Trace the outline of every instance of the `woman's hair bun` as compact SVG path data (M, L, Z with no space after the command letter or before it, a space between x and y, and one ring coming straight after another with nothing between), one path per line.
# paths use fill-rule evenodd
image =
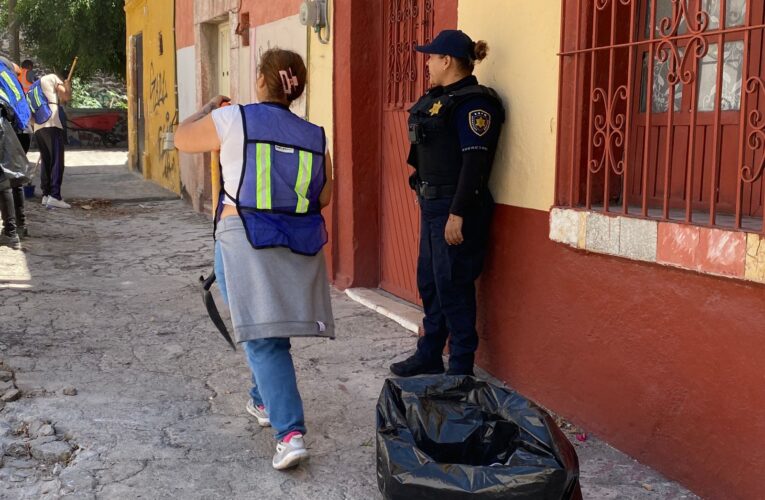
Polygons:
M479 40L474 43L474 50L473 48L474 56L475 61L481 61L487 56L489 48L487 42L483 40Z

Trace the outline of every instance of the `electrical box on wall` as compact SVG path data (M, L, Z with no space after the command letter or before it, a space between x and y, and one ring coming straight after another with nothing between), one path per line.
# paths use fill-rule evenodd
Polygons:
M328 43L329 39L329 23L328 0L304 0L300 7L299 18L301 24L311 27L319 35L319 40L323 43ZM326 38L322 37L322 30L326 28Z

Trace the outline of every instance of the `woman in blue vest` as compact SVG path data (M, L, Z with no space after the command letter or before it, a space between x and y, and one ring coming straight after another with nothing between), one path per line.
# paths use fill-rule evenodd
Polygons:
M322 247L328 241L325 226L320 210L329 203L332 189L331 165L323 129L300 118L289 110L289 105L303 93L306 81L306 69L302 58L294 52L272 49L263 54L257 73L257 104L227 106L228 97L218 96L179 126L174 139L179 150L192 153L220 150L221 180L220 200L216 212L216 274L230 310L237 342L242 343L252 372L253 386L246 408L262 426L273 425L278 445L272 463L275 469L294 467L309 456L302 439L306 431L302 405L290 351L290 338L310 336L334 337L334 325Z

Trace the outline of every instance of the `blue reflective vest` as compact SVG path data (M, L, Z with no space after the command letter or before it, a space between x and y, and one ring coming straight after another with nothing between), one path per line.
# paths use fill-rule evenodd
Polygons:
M224 194L235 201L238 213L244 224L249 242L255 248L286 247L299 254L316 255L327 241L327 234L324 220L320 211L319 196L326 182L325 173L325 155L326 141L323 128L302 119L282 106L270 104L251 104L246 106L240 106L244 135L244 158L239 186L223 186L217 209L220 216Z
M13 70L0 61L0 99L12 109L15 115L13 124L17 131L22 131L26 129L31 115L30 109L27 103L23 89Z
M27 100L34 117L35 123L39 124L43 124L49 120L53 113L50 107L49 102L41 87L42 80L40 79L33 84L27 94Z

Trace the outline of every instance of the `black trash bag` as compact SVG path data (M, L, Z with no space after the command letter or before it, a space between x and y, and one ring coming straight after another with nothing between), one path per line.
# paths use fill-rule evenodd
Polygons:
M26 155L20 142L10 122L5 119L0 117L0 168L8 179L21 179L25 181L29 181L30 167Z
M519 499L580 499L578 458L572 445L546 412L520 395L468 376L437 376L386 380L377 404L377 466L378 486L386 500Z

